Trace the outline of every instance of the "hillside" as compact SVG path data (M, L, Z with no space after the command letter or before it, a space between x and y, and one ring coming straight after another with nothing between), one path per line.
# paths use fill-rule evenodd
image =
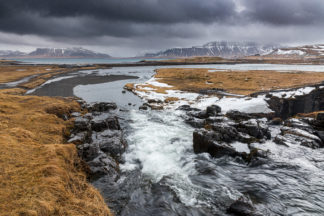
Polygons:
M320 45L311 45L299 46L295 47L281 48L277 49L270 53L266 55L268 56L281 56L283 57L288 56L311 57L324 57L324 45L322 44Z

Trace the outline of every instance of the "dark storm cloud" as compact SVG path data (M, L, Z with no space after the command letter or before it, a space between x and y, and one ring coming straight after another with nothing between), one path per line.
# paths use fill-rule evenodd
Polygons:
M139 50L147 50L152 51L177 46L188 47L202 44L209 41L220 40L249 40L267 42L289 42L308 43L318 42L322 43L324 31L324 0L0 0L0 45L8 47L15 45L32 47L43 46L94 46L104 49L117 51L124 50L126 56Z
M260 0L242 0L242 4L244 5L245 9L242 13L243 16L247 18L248 21L257 22L261 22L276 25L302 25L319 24L323 24L324 20L324 0Z
M196 35L194 28L184 32L170 31L166 31L166 27L178 24L182 24L195 23L207 25L215 23L222 25L247 25L251 23L265 23L277 25L302 25L320 23L324 21L324 5L323 0L203 0L76 0L1 0L0 5L0 31L21 34L29 34L58 37L81 37L102 36L127 37L138 36L158 32L163 36L166 34L176 37L183 37L192 35ZM243 10L238 11L237 7L238 3Z
M7 32L23 34L29 34L73 36L105 35L122 36L138 34L134 25L138 24L155 25L161 25L196 22L201 23L226 22L233 19L235 15L235 4L230 0L127 0L57 0L15 0L5 1L0 2L0 30Z

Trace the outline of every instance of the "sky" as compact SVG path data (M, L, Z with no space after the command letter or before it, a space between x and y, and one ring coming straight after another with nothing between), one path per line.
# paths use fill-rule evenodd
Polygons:
M82 47L121 57L141 55L148 52L152 52L174 47L189 47L203 44L213 41L253 41L261 43L277 43L289 46L307 44L324 43L324 0L0 0L0 50L12 49L11 50L31 51L37 47Z

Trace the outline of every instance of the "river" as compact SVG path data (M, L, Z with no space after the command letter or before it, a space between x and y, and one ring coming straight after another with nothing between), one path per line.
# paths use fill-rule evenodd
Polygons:
M58 88L63 80L78 76L91 76L120 75L135 76L139 78L92 84L75 85L72 93L88 102L96 102L103 101L116 102L119 108L118 114L128 143L128 148L123 157L125 162L119 165L123 174L116 183L108 183L104 177L92 182L103 194L108 204L122 216L154 215L227 215L226 210L231 203L241 197L248 198L262 215L324 215L324 150L307 148L299 145L287 147L274 144L271 140L261 144L255 143L258 148L271 151L270 159L267 163L257 166L253 166L243 163L238 159L225 156L217 159L211 157L206 153L196 155L193 151L192 135L194 128L184 122L184 112L173 107L160 111L142 111L137 108L144 102L130 92L122 93L123 87L128 82L142 83L150 79L154 74L154 70L162 67L116 67L116 68L93 71L84 71L54 78L39 88L29 92L34 94L43 95L42 90L46 85L54 85ZM294 65L257 65L246 64L242 65L214 65L184 66L178 67L244 70L269 70L324 71L324 66ZM277 126L273 126L269 129L274 136L278 131Z

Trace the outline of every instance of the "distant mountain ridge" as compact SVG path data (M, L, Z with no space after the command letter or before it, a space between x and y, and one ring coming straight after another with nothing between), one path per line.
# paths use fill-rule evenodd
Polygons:
M36 58L108 58L112 57L110 55L96 52L86 49L79 47L81 48L37 48L36 50L29 53L26 53L18 51L13 51L7 50L1 51L0 49L0 57L6 58L11 57L15 57Z
M190 48L173 48L162 51L155 53L149 53L144 56L147 57L183 57L204 56L211 56L230 57L234 57L251 56L252 55L268 53L280 47L280 45L274 44L261 44L253 42L238 42L218 41L210 42L205 44L201 46L194 46Z
M20 51L4 50L0 50L0 57L8 57L15 56L19 57L17 56L23 56L27 54L25 53Z
M282 48L276 49L272 52L268 53L267 56L297 56L301 57L312 56L317 56L324 57L324 44L318 44L314 45L309 45L293 47Z

